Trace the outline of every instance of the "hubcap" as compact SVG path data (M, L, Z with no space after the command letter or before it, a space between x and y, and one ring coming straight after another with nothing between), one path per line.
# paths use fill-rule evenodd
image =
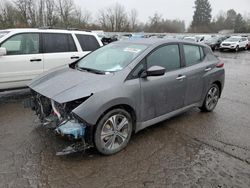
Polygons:
M109 150L114 150L122 146L124 142L125 142L129 135L129 122L127 118L124 115L118 114L110 117L104 124L102 128L101 135L101 140L105 148Z
M219 95L218 89L216 87L212 87L208 92L206 100L206 105L208 110L212 110L216 105L218 101Z

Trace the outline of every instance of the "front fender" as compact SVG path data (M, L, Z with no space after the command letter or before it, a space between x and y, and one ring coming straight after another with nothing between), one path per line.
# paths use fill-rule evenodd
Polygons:
M71 112L75 114L87 123L91 125L95 125L102 114L109 109L115 106L120 105L127 105L131 107L136 112L139 105L140 97L140 92L139 81L131 81L130 82L125 84L121 87L116 87L112 89L95 93L91 96L79 106Z

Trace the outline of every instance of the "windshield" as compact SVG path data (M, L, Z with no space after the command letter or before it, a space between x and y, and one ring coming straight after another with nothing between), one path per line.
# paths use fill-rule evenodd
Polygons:
M241 39L239 38L230 38L225 41L229 42L237 42Z
M1 38L10 32L8 31L0 31L0 38Z
M217 42L219 39L220 38L212 37L214 38L209 38L205 41L207 42L214 43L212 42Z
M77 68L84 69L89 69L101 71L106 72L113 72L121 70L124 68L143 52L147 47L146 45L130 44L123 43L123 44L119 43L117 44L110 44L99 49L93 52L82 59L77 63Z

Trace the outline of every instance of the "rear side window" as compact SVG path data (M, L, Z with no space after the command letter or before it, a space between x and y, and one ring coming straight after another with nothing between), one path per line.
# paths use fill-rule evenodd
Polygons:
M199 63L204 56L203 50L202 51L201 53L201 47L194 45L187 45L185 44L183 45L185 58L186 62L186 66L191 66L196 64ZM202 55L203 57L201 57L201 54L202 52L203 53Z
M93 51L99 48L100 46L96 38L92 35L86 35L80 34L76 34L76 36L80 44L83 51Z
M169 45L161 47L157 49L148 56L147 61L147 66L148 68L154 66L161 66L167 69L165 70L168 71L175 70L179 68L180 68L180 59L179 48L177 44L173 44L175 45Z
M45 33L47 34L43 34L43 43L44 53L53 53L68 52L72 52L77 51L75 44L71 35L71 34L53 33Z

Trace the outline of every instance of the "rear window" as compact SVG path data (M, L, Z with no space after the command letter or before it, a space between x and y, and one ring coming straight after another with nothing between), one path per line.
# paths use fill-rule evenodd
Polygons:
M92 35L86 35L80 34L76 34L76 36L80 44L83 51L93 51L99 48L100 46L96 38Z
M44 53L53 53L68 52L72 52L77 51L75 44L71 35L71 34L53 33L45 33L47 34L43 34L43 44Z

